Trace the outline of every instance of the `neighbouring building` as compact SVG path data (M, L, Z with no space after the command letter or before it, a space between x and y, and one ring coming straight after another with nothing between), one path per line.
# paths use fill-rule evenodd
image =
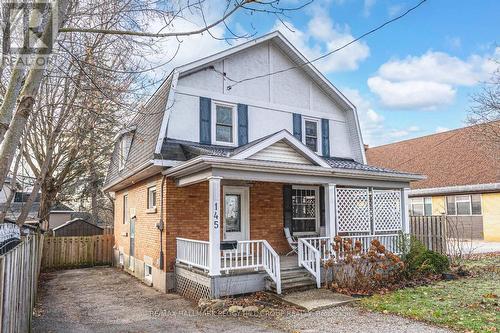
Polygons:
M410 201L411 215L439 215L446 214L451 224L451 234L470 239L483 239L489 241L500 241L500 147L489 140L484 135L484 126L500 126L500 122L466 127L367 149L367 158L369 163L378 166L425 174L428 179L411 182Z
M104 189L114 194L115 262L135 276L161 290L176 289L183 294L213 297L252 292L269 288L278 292L300 282L317 286L321 280L320 260L327 258L330 239L336 235L362 241L364 250L375 237L389 249L396 251L400 232L408 232L407 196L410 182L423 179L422 175L367 165L356 107L277 31L267 35L174 69L149 100L139 111L128 127L118 134ZM293 242L286 239L285 230L298 239L296 255L282 256L293 251ZM286 267L287 275L280 274Z

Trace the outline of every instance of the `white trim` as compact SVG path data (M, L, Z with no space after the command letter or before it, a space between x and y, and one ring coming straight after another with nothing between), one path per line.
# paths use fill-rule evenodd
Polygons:
M152 283L153 278L152 273L153 275L152 265L151 265L144 263L144 280L145 280L150 283ZM146 274L147 270L147 267L149 267L151 271L151 273L150 274Z
M135 131L137 127L135 126L136 125L132 126L125 128L121 130L114 136L113 141L118 141L116 140L122 136L122 135Z
M235 104L216 100L212 100L211 103L211 142L216 145L229 146L233 147L238 145L238 122L237 105ZM232 114L232 142L217 141L216 137L217 113L217 106L231 108Z
M307 148L306 139L306 122L312 122L316 123L316 130L317 128L316 135L316 146L317 150L313 152L320 154L321 154L322 148L322 136L321 119L316 118L312 117L302 116L302 125L301 123L302 129L302 142Z
M336 232L336 208L335 210L336 204L336 184L332 183L328 183L323 185L324 189L325 221L325 233L327 237L334 237Z
M394 173L372 172L368 172L361 170L348 170L339 168L335 168L297 164L251 160L237 160L233 158L204 156L198 156L178 166L166 170L161 173L173 177L182 177L205 171L210 168L214 168L231 170L250 171L258 177L260 172L283 174L292 174L304 176L316 176L346 178L354 178L368 180L382 180L392 182L406 182L426 179L420 175L410 174L406 175Z
M160 154L163 142L167 131L169 119L171 113L171 109L174 104L176 90L179 74L178 70L174 70L169 92L165 110L163 115L162 122L155 149L155 154ZM168 80L168 76L165 81L166 83Z
M324 168L332 169L329 164L325 161L296 138L292 134L285 130L279 132L244 150L231 157L230 159L237 160L244 160L253 155L275 143L279 141L284 140L294 148L297 152L305 157L312 162Z
M185 161L168 160L164 160L156 159L155 160L151 160L151 163L155 166L157 166L170 167L179 165L185 162Z
M221 177L209 177L208 181L209 183L209 254L208 252L209 260L209 276L216 276L220 275L221 258L220 243L221 208L220 210L221 203L220 198L221 190Z
M307 231L301 232L293 232L293 235L296 236L319 235L320 231L320 205L319 186L301 185L292 185L292 190L313 190L315 193L315 217L316 223L314 232ZM293 215L292 213L292 220L294 220ZM292 206L293 208L293 204L292 202Z

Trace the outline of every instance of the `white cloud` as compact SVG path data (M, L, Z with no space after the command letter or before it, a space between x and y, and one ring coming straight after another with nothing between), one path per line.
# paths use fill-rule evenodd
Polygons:
M392 5L388 7L388 14L390 17L394 17L402 13L404 6L400 4L395 4L397 5Z
M450 129L446 127L438 126L435 131L435 133L440 133L445 132L450 130Z
M289 22L285 22L286 26L279 20L272 29L281 31L290 41L297 48L310 60L314 59L347 43L355 38L351 35L349 25L343 25L335 24L327 14L325 9L316 8L312 10L312 16L307 25L307 28L303 30L298 29ZM368 58L370 54L370 50L367 44L363 42L357 42L313 64L324 73L328 73L338 71L344 71L355 70L359 67L359 63Z
M454 99L456 92L450 85L427 81L412 81L394 82L378 77L372 77L368 79L368 85L372 92L378 95L384 105L390 108L412 109L417 108L432 108L441 105L451 103Z
M368 16L370 16L372 7L375 5L376 1L377 0L364 0L363 9L363 15L367 17Z
M349 88L343 88L342 91L353 104L357 107L363 139L366 144L373 146L384 144L395 140L399 140L407 138L413 134L419 132L420 128L417 126L410 126L403 128L393 128L386 125L384 117L379 113L374 110L370 102L361 95L358 90Z
M464 60L446 53L429 51L420 56L409 56L404 59L393 59L380 66L376 75L368 79L368 85L386 107L408 109L432 109L438 106L453 103L456 93L456 89L460 86L473 86L486 79L498 68L498 64L492 59L500 56L500 47L497 47L493 54L488 54L481 56L475 54Z

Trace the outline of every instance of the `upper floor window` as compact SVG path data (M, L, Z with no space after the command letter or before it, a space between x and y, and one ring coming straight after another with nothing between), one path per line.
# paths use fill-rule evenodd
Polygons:
M212 134L213 138L212 138L215 143L226 145L231 145L236 144L237 133L236 132L237 128L236 123L236 109L235 105L218 103L216 102L214 105L213 109L215 113L213 117L214 121L213 120Z
M432 214L432 198L430 197L419 197L417 198L411 198L410 201L410 215L415 216L431 216Z
M153 186L148 188L147 197L147 207L148 209L152 209L156 208L156 186Z
M481 198L481 194L473 194L471 195L465 195L447 196L446 199L447 215L482 215Z
M321 144L320 143L321 138L320 135L320 121L317 119L307 118L303 117L303 131L302 129L303 136L303 141L308 148L315 152L319 152Z

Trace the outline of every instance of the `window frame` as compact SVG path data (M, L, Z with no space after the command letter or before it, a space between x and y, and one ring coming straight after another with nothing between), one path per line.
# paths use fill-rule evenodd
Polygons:
M156 189L156 185L152 185L154 186L149 186L147 189L147 209L150 210L155 210L156 208L156 204L157 198L156 194L157 190ZM151 202L151 192L153 192L154 190L154 202Z
M211 121L211 140L214 144L226 146L238 146L238 120L237 105L235 104L220 101L216 101L212 100ZM231 108L232 114L232 142L218 141L217 139L217 135L216 131L217 127L217 106L225 107L227 108Z
M479 193L475 193L471 194L462 194L446 196L445 198L446 208L446 214L452 216L482 216L483 210L482 206L483 208L482 195ZM472 195L479 195L480 210L480 214L473 214L472 205ZM457 202L468 202L469 204L469 214L458 214L458 207ZM455 200L454 201L455 214L449 214L448 209L448 198L451 197ZM467 196L469 200L457 200L457 197L462 197Z
M131 139L130 134L127 133L122 135L119 142L118 153L118 171L122 171L125 167L126 162L130 148L131 144Z
M310 117L304 117L303 115L302 120L302 143L308 147L310 149L315 152L315 153L320 154L322 149L322 136L321 119ZM306 122L315 122L317 126L317 149L316 151L312 150L309 146L307 146L306 139L307 135L306 134Z
M122 224L126 224L128 223L130 219L130 215L128 201L128 193L124 194L123 197L122 201L123 207L123 219Z
M294 220L293 213L293 190L315 190L315 231L298 231L300 232L292 231L294 236L298 236L319 235L320 233L320 221L321 217L320 206L320 201L319 203L320 197L319 193L320 189L319 186L294 185L292 185L292 225Z
M152 283L152 278L153 280L152 273L152 265L151 265L144 263L144 280L148 281L148 282ZM147 273L148 269L149 268L151 272L149 274Z

